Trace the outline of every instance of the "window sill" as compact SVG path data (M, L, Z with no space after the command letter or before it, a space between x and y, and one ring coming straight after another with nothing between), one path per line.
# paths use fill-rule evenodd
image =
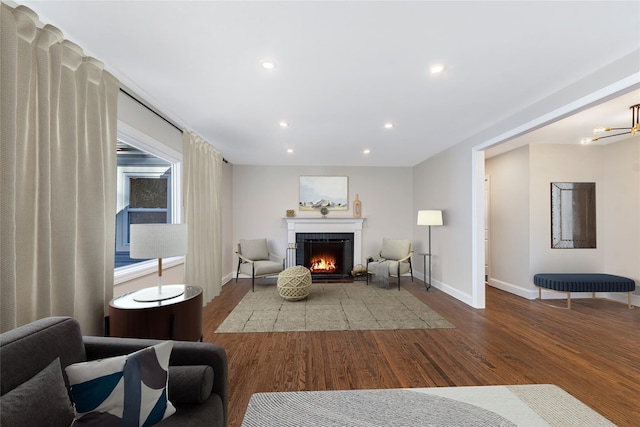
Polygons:
M152 274L157 274L158 266L157 260L148 260L128 266L119 268L114 271L114 286L145 276ZM184 264L184 256L179 257L163 258L163 270L179 265Z

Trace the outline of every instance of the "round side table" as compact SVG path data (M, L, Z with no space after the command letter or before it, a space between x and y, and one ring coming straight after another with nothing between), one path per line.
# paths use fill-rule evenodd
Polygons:
M163 289L166 288L185 291L175 298L152 302L142 302L135 299L137 293L145 290L130 292L112 299L109 305L109 336L118 337L126 337L179 340L188 341L197 341L202 339L202 312L203 296L201 287L187 285L163 285Z

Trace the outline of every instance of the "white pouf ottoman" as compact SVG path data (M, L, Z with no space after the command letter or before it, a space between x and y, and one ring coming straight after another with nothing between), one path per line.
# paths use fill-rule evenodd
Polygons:
M286 269L279 273L277 282L277 286L280 296L288 300L296 301L304 299L309 295L312 281L310 270L303 266L294 266Z

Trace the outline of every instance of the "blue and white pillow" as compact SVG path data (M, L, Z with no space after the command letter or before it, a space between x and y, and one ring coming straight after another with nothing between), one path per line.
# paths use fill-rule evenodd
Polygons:
M103 426L107 427L126 426L151 426L175 413L175 409L167 397L168 369L169 359L173 345L173 341L167 341L128 355L70 365L65 370L71 386L71 393L76 416L73 426Z

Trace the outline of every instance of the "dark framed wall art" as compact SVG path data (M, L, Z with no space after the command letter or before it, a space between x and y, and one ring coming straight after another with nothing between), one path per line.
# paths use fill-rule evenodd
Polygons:
M596 248L596 190L595 183L551 182L551 248L560 249L587 248Z

